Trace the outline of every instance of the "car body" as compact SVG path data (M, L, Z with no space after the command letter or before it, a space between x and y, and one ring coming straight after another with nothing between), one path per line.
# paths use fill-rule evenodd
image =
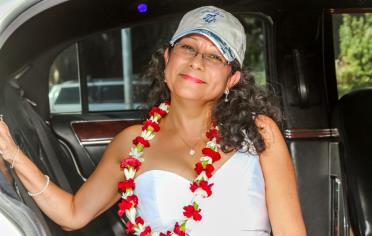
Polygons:
M348 193L345 182L349 174L342 165L343 145L340 133L332 119L339 100L337 85L333 33L335 21L334 16L338 14L371 12L372 1L314 1L268 0L264 1L212 0L207 2L190 0L141 1L41 0L28 1L8 0L0 2L0 113L8 124L14 139L42 171L50 176L51 180L67 191L75 192L92 172L98 163L106 146L118 132L132 124L141 123L146 115L148 91L151 83L141 77L153 52L166 43L182 15L189 10L205 4L216 5L231 11L240 18L248 34L247 43L246 65L252 67L259 84L269 87L279 97L284 116L281 126L295 167L301 204L308 235L315 236L349 235L351 221L356 235L371 235L367 228L371 219L349 214ZM84 228L75 232L66 232L44 216L26 192L16 175L6 164L0 162L2 179L0 203L14 202L19 208L6 208L9 204L0 204L0 228L17 231L22 235L126 235L123 225L116 215L116 205ZM111 86L123 87L120 99L113 102L96 102L92 97L95 91L100 91ZM58 103L59 96L70 89L75 91L66 97L72 100ZM366 199L363 210L370 211L371 206ZM363 191L356 196L365 196ZM35 221L27 221L31 216Z
M89 109L91 112L106 111L113 111L135 109L146 109L149 107L144 103L126 103L124 100L124 85L123 81L117 80L96 80L98 81L89 82L88 85L89 94L88 96L91 101L89 105ZM52 85L49 92L50 112L55 114L66 113L80 113L81 109L80 92L79 94L80 85L79 81L65 81L64 83ZM132 85L141 87L135 91L140 91L143 89L148 89L150 83L145 83L139 84L137 83Z

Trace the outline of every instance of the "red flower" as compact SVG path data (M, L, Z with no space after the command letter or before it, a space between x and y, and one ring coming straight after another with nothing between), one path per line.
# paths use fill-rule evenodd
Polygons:
M129 180L121 181L118 183L118 189L122 192L129 188L134 189L135 187L135 183L133 179L127 179Z
M178 221L175 225L174 230L173 230L175 234L177 234L179 236L186 236L186 234L180 227L178 223Z
M122 199L120 203L118 205L119 208L118 213L119 216L122 217L127 209L129 209L132 205L131 203L124 199Z
M142 130L146 130L150 125L153 128L154 132L158 132L160 129L159 125L158 123L148 119L147 120L143 122L143 125Z
M126 224L126 233L129 233L134 232L134 224L130 221L128 220Z
M154 107L150 110L149 115L152 116L156 114L157 114L161 117L164 117L167 113L167 112L163 110L158 107Z
M213 128L209 129L206 133L206 137L207 135L208 139L212 140L213 138L217 138L216 139L218 142L220 138L220 134L216 128Z
M162 232L158 235L160 236L171 236L171 232L169 231L165 232L167 233L162 233Z
M169 106L170 106L171 102L170 100L169 100L167 101L162 102L166 104Z
M128 200L131 204L132 202L133 207L137 207L138 203L138 197L136 195L132 195L127 197L127 202Z
M190 186L190 190L193 192L194 192L199 188L200 188L206 192L208 197L212 194L212 190L211 189L214 184L212 183L213 184L208 184L208 182L204 180L203 180L198 183L197 182L193 182Z
M131 221L128 220L126 224L126 232L129 233L134 232L134 228L135 224L142 224L142 225L144 224L144 220L139 216L137 218L136 216L135 223L134 225Z
M203 171L205 171L207 177L210 178L212 175L212 171L213 173L214 169L213 165L209 164L207 164L204 168L202 164L203 163L198 162L195 166L194 170L199 174Z
M151 228L152 227L148 226L144 229L145 230L141 232L140 235L141 236L148 236L149 233L151 233Z
M192 218L196 221L198 221L202 219L202 216L200 214L201 209L195 209L194 206L190 205L183 207L184 210L183 215L189 218L193 217Z
M144 221L142 217L138 216L137 216L135 220L136 224L142 224L143 226L144 222Z
M128 196L126 199L122 199L120 203L118 204L119 208L118 214L120 217L124 214L126 210L132 207L136 207L138 204L138 197L135 195L130 195L132 196Z
M211 157L213 162L217 161L221 159L221 157L219 153L215 151L210 148L203 148L202 151L203 154L207 156Z
M149 141L144 139L143 137L139 136L138 136L133 140L133 144L136 145L139 143L143 145L144 147L148 147L150 146Z
M129 166L133 167L137 171L141 164L141 162L137 159L133 157L129 156L131 157L129 157L125 159L121 160L120 165L121 168L127 168Z

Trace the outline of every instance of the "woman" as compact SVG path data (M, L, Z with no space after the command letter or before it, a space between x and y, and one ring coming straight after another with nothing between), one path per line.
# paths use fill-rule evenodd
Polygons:
M210 6L194 9L184 16L168 47L163 52L163 73L157 73L153 66L148 72L158 78L156 86L151 95L155 100L165 102L150 111L151 118L142 125L131 126L118 134L107 148L97 168L75 195L71 195L50 182L14 143L4 122L0 121L0 151L4 159L8 161L40 208L54 221L67 230L81 228L120 199L118 215L127 217L126 230L142 236L149 235L269 235L271 228L275 236L306 235L298 199L293 165L284 140L278 127L272 118L277 118L277 111L254 85L253 78L242 69L246 44L245 34L242 25L233 15L219 8Z

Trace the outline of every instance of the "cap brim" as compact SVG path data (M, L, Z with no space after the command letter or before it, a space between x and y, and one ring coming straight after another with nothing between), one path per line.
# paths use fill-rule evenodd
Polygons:
M212 32L209 30L201 28L196 28L198 29L194 29L182 32L181 34L174 35L170 41L170 44L173 45L176 41L185 36L191 34L200 34L208 38L218 49L227 61L230 62L234 61L236 58L236 54L232 51L231 47L224 42L216 33Z

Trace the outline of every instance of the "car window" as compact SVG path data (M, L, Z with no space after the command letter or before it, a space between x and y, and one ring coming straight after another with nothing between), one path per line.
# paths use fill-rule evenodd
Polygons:
M56 104L79 104L79 90L77 86L75 87L67 87L60 90L59 95L56 100L55 103Z
M340 98L345 94L353 90L366 87L372 87L372 13L344 13L342 14L333 14L334 44L337 83L338 94Z
M176 18L163 22L149 23L127 28L122 28L96 34L74 43L59 54L50 67L49 82L50 82L49 99L51 113L82 113L82 101L87 101L88 112L105 111L117 111L147 109L147 97L152 81L142 79L142 76L154 52L165 45L169 40L176 29L180 18ZM264 34L265 20L261 16L245 14L240 16L247 33L247 51L244 63L252 69L258 84L265 85L266 81L265 44L266 39ZM86 88L86 95L81 94L83 83ZM82 100L81 96L88 96Z

